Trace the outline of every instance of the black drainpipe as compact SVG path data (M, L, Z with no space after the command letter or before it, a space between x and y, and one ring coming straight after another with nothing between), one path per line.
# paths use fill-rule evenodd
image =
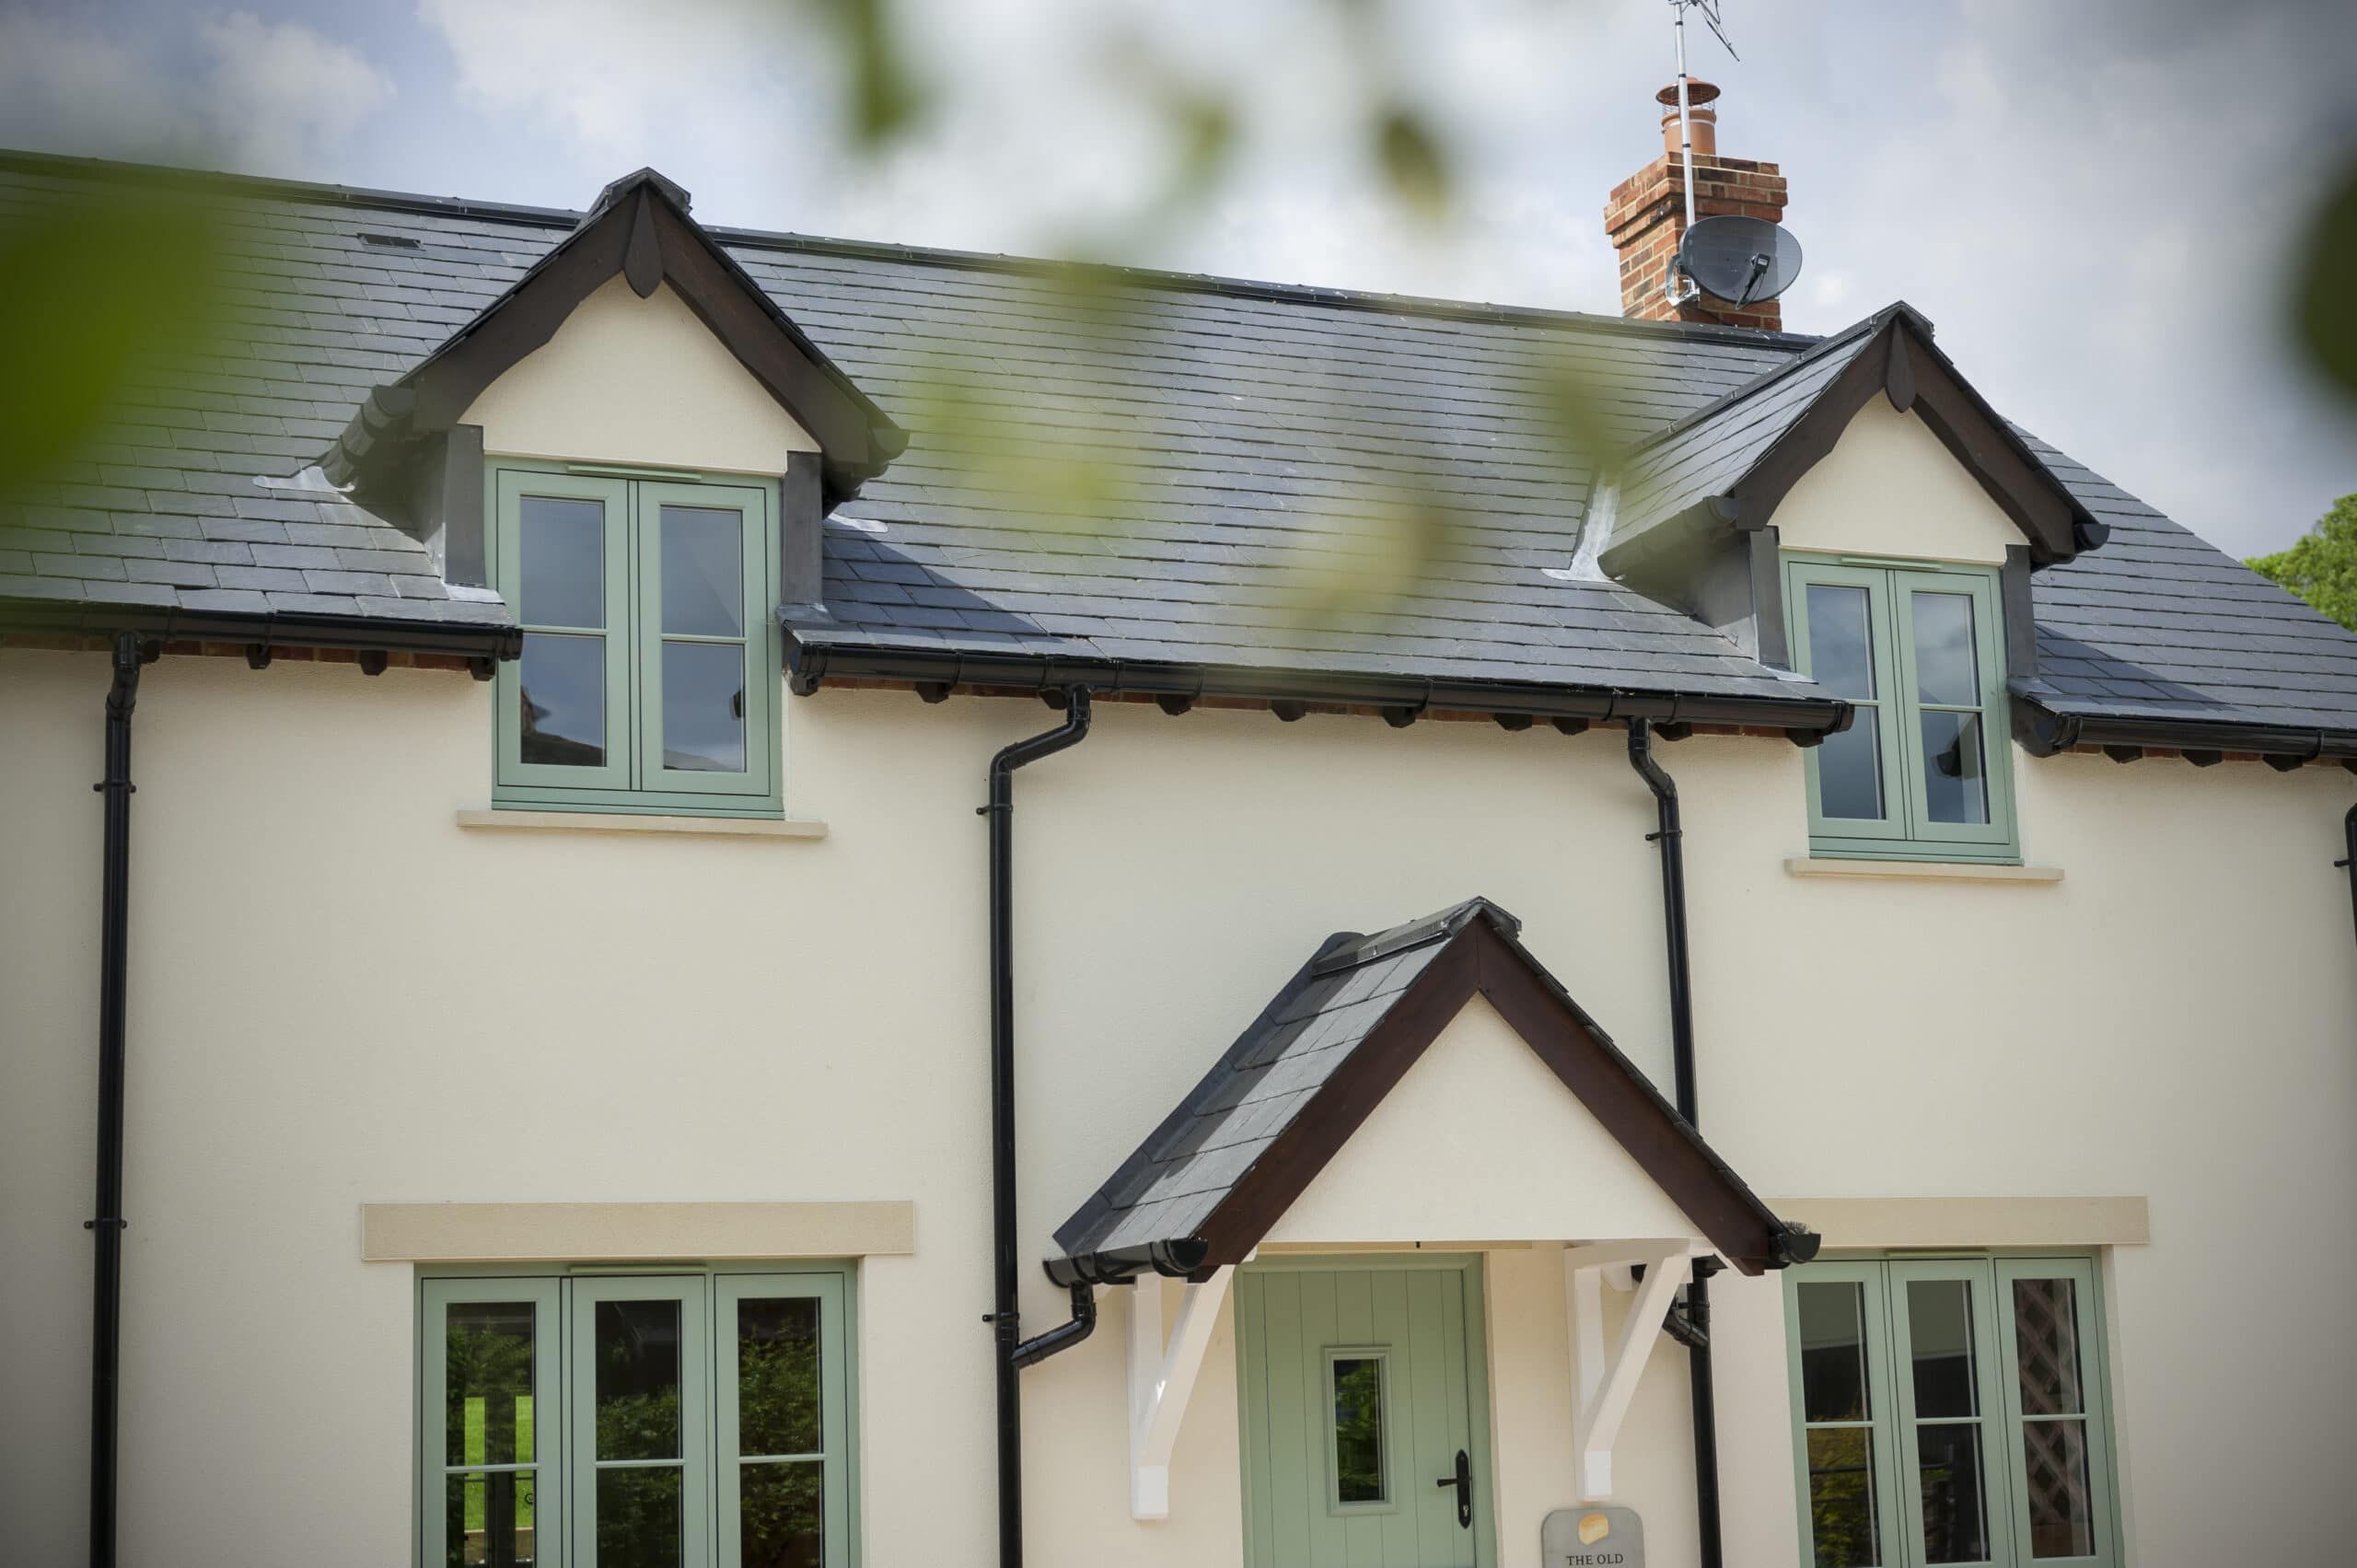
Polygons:
M1072 1286L1073 1319L1026 1344L1019 1340L1012 920L1012 781L1016 770L1079 743L1088 732L1091 714L1089 689L1075 685L1064 693L1065 722L1055 729L1011 744L993 756L988 777L989 859L994 1308L986 1320L993 1324L996 1401L1000 1568L1019 1568L1023 1559L1021 1422L1019 1372L1023 1366L1086 1338L1096 1323L1092 1287L1083 1283Z
M2344 825L2347 852L2344 858L2335 863L2337 866L2347 868L2350 874L2353 919L2357 919L2357 806L2351 806L2345 819Z
M90 1426L89 1561L93 1568L113 1568L116 1560L117 1471L123 1180L123 1124L127 986L127 924L132 724L143 659L136 636L125 631L112 638L112 680L105 703L104 778L93 788L103 795L103 839L99 1109L97 1135L95 1217L84 1225L94 1234L93 1353Z
M1629 722L1628 752L1631 764L1651 789L1657 802L1658 830L1647 836L1660 850L1676 1102L1680 1116L1699 1130L1680 809L1676 783L1660 766L1653 751L1652 721L1639 717ZM1690 1349L1689 1374L1701 1568L1721 1568L1724 1562L1715 1425L1708 1279L1716 1260L1701 1259L1686 1292L1683 1322L1672 1316L1671 1332Z

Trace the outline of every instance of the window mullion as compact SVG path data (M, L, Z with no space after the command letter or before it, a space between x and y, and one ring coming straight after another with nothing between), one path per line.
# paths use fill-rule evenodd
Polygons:
M1906 574L1894 571L1883 574L1887 586L1889 631L1896 692L1896 726L1901 734L1901 783L1906 836L1913 841L1928 837L1929 811L1924 796L1920 687L1915 662L1910 586Z

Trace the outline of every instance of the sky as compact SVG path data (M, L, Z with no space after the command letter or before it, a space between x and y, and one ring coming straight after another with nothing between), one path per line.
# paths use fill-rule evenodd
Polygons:
M1667 0L900 0L892 6L924 93L918 128L877 156L846 134L845 75L809 0L0 0L0 145L565 208L586 206L608 180L650 163L690 189L705 222L988 251L1086 256L1235 276L1611 313L1620 301L1601 212L1607 192L1659 151L1653 92L1675 75ZM1827 332L1900 297L1937 322L1941 345L2002 412L2237 555L2282 548L2357 482L2357 407L2306 374L2284 333L2289 260L2327 180L2357 154L2357 4L2289 0L1722 0L1737 62L1697 27L1689 40L1696 74L1722 85L1720 150L1781 163L1806 264L1784 306L1789 329ZM1236 170L1178 223L1124 222L1178 159L1166 103L1173 93L1229 102L1239 128ZM1434 125L1455 172L1450 221L1420 225L1389 195L1368 148L1375 107L1396 101Z

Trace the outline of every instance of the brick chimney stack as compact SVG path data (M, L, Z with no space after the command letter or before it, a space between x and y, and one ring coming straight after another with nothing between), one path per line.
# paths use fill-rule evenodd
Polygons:
M1669 319L1781 330L1780 303L1772 299L1739 308L1704 295L1678 304L1664 287L1685 229L1685 187L1676 84L1655 95L1663 106L1664 154L1612 191L1605 211L1606 229L1619 255L1623 315L1637 319ZM1718 157L1715 141L1717 86L1689 78L1689 98L1695 170L1695 206L1697 218L1733 214L1781 222L1786 202L1786 183L1776 164Z

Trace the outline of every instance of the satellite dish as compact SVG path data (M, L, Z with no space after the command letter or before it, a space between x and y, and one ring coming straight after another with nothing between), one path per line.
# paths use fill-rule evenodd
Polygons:
M1799 273L1803 259L1799 241L1782 226L1763 219L1725 214L1695 221L1679 246L1677 267L1706 293L1741 307L1774 298L1789 288Z

